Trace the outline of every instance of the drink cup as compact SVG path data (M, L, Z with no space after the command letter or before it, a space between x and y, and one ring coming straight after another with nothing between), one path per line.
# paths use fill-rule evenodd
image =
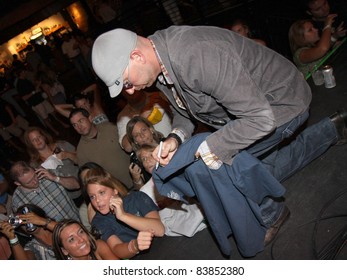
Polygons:
M321 70L317 70L312 73L312 78L315 85L319 86L324 84L324 76Z

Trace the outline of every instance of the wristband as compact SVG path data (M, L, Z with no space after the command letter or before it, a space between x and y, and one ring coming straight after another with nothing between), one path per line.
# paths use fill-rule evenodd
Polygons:
M55 179L55 182L58 183L60 182L60 177L58 175Z
M46 221L45 225L42 226L44 227L42 228L47 229L48 225L53 221L49 218L47 218Z
M19 243L18 236L17 238L16 234L14 238L9 240L11 246L14 245L18 244Z
M182 140L178 135L174 133L169 133L171 134L168 134L167 138L173 138L178 142L178 146L180 146L182 144Z
M139 253L138 244L136 239L132 240L128 243L128 249L130 253L137 254ZM132 247L133 245L133 249Z
M331 28L331 25L329 24L325 26L322 30L323 31L329 28Z
M133 181L133 185L134 184L138 185L143 183L143 181L141 177L138 181Z
M9 240L10 244L13 244L19 242L18 237L17 238L16 234L14 238Z

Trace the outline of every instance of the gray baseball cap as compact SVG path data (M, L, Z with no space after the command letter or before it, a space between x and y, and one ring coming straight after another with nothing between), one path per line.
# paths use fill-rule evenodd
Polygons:
M116 97L121 91L123 87L123 74L129 62L131 51L135 50L137 39L137 35L131 31L123 29L115 29L100 35L94 42L92 50L92 65L95 72L98 76L108 86L111 97Z

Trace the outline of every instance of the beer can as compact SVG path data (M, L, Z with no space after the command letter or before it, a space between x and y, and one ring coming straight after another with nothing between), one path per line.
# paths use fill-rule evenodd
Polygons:
M325 65L322 69L323 74L324 78L325 87L328 88L332 88L336 86L336 83L335 78L333 74L333 68L329 65Z

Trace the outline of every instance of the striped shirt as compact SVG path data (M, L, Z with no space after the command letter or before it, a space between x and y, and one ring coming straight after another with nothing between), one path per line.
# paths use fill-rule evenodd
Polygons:
M64 188L55 182L48 180L44 179L39 181L39 186L35 189L27 189L20 186L16 188L16 189L13 195L13 209L15 214L17 208L24 204L33 204L43 209L48 217L57 221L64 219L74 219L79 221L79 213L73 202L69 197L67 193Z

